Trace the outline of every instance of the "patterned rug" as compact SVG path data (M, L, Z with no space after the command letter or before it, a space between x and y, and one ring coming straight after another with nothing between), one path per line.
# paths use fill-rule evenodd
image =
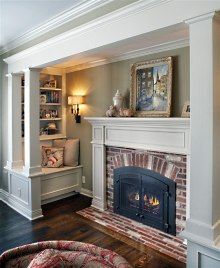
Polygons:
M182 262L186 263L186 254L187 246L183 242L182 238L163 233L163 232L132 220L114 213L108 210L103 212L96 209L92 207L90 207L77 212L79 214L84 217L93 221L114 231L141 243L162 253L178 260Z

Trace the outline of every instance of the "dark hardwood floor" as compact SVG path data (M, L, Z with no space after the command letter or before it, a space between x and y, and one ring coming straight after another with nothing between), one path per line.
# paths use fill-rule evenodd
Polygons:
M145 267L148 268L182 268L186 265L168 257L129 239L124 236L114 232L94 222L87 220L74 212L89 206L91 202L90 198L81 195L77 195L72 197L51 203L43 206L43 210L44 218L36 220L31 222L16 212L0 201L0 253L8 249L21 245L38 241L53 240L73 240L95 244L95 245L112 250L123 256L130 264L137 268Z

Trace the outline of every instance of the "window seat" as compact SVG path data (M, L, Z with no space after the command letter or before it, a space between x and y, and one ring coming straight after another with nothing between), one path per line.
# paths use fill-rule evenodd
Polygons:
M75 167L66 166L59 168L42 168L42 172L43 174L41 180L41 203L43 204L55 201L75 194L77 192L81 192L82 174L83 165L80 165Z
M68 166L64 166L59 168L42 168L42 172L44 175L57 173L66 171L79 169L82 168L82 165L78 165L80 166L72 167Z

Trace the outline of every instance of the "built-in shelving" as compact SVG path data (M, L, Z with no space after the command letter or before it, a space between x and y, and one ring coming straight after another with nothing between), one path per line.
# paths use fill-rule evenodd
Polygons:
M40 140L52 140L58 138L66 138L65 131L65 110L64 106L65 86L65 77L61 73L50 75L47 70L43 70L40 75L39 97L44 95L45 103L40 103L40 110L39 119L40 125L39 134ZM22 137L24 137L24 126L25 128L24 111L25 107L24 106L25 102L24 101L24 78L22 78L22 84L21 88L22 92L22 103L21 101L22 109L21 123L22 131ZM48 128L52 123L55 124L55 128L56 134L49 134L51 135L46 134ZM51 81L55 81L55 87L48 87L47 84Z

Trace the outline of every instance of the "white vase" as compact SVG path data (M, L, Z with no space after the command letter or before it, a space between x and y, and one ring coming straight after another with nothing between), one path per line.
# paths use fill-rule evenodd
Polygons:
M122 108L123 101L123 97L118 89L114 97L113 98L113 102L114 106L118 107L116 108L118 109Z

